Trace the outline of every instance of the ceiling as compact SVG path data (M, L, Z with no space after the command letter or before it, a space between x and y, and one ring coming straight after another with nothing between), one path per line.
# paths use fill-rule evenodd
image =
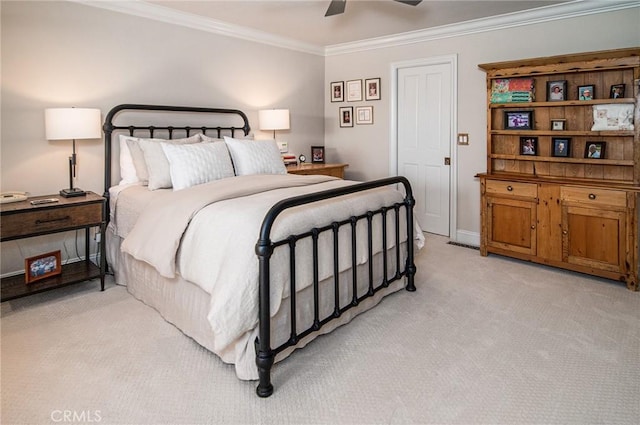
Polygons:
M328 17L323 16L331 0L255 0L251 1L243 0L145 0L146 3L216 21L232 24L308 44L323 47L420 30L548 6L566 2L567 1L525 0L495 0L491 1L479 0L466 1L462 0L424 0L416 7L389 0L348 0L344 14Z

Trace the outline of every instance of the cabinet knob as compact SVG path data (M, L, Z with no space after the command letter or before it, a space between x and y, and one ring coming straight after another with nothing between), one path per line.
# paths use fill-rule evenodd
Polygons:
M568 233L568 231L566 230L564 230L562 231L563 235L567 235Z
M535 225L532 224L531 227L532 230L535 230Z
M588 195L589 199L594 200L596 199L596 195L592 193L591 193Z
M508 185L507 188L508 191L513 191L513 187L510 185Z

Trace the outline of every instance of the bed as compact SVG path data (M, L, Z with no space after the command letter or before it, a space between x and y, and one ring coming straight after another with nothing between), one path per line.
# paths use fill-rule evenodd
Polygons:
M326 176L287 175L275 141L251 141L248 118L242 111L231 109L125 104L114 107L105 117L105 194L108 200L107 260L118 284L125 285L133 296L156 309L164 318L227 363L233 364L239 379L258 380L257 395L267 397L273 393L272 366L322 334L326 334L379 303L383 297L401 289L415 291L414 245L420 248L425 241L413 218L414 201L409 182L402 176L361 183Z

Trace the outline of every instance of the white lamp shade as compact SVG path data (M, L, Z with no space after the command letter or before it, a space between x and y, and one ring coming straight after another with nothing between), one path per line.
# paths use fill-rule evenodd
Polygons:
M261 130L285 130L290 128L289 109L272 109L270 110L259 110L259 125Z
M45 110L45 120L46 136L47 140L97 139L102 137L101 127L101 113L99 109L79 108L51 108Z

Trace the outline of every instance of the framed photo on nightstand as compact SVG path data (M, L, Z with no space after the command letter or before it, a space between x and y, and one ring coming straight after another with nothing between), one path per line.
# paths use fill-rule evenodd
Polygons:
M324 163L325 161L325 150L324 146L311 146L311 157L312 163Z
M25 283L29 284L29 283L61 274L61 251L56 251L28 258L25 259Z

